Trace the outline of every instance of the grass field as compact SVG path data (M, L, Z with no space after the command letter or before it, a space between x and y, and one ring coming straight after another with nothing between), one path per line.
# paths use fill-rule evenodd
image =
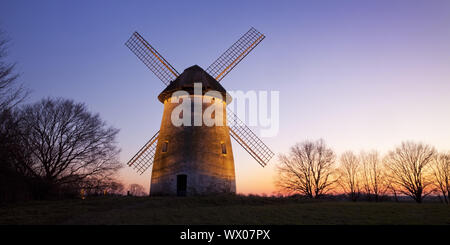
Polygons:
M208 197L103 197L89 198L85 200L37 201L18 204L0 205L0 224L313 224L446 224L450 224L450 206L439 203L427 203L421 204L384 202L386 203L323 201L318 201L281 198L234 196L214 196Z

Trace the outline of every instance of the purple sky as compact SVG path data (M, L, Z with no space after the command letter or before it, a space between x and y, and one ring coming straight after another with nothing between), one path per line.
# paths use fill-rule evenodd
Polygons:
M404 140L417 140L434 145L439 150L450 150L450 1L270 1L224 1L220 3L209 1L132 1L37 1L3 0L0 6L0 27L11 37L10 60L18 62L17 69L21 74L21 79L33 92L29 102L48 96L71 98L86 103L93 112L99 112L106 121L121 130L118 140L122 149L121 158L125 163L159 128L163 105L156 98L164 86L123 44L136 29L180 72L195 63L205 68L252 26L267 35L266 39L223 80L224 88L231 90L280 90L280 131L277 137L262 139L277 153L287 152L290 146L299 141L322 138L338 153L348 150L356 151L376 149L384 153ZM275 159L264 170L238 145L234 143L238 192L272 193ZM127 183L136 182L148 186L149 172L140 177L128 168L120 172Z

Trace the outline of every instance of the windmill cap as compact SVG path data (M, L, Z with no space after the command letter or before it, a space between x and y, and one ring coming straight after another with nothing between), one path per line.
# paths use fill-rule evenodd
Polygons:
M226 100L227 104L231 102L231 97L226 91L221 84L199 66L198 65L194 65L186 69L159 94L158 98L160 102L164 103L164 101L170 98L174 92L179 91L185 91L193 95L194 93L194 83L201 83L202 87L202 95L209 91L216 91L220 93L222 97L221 100Z

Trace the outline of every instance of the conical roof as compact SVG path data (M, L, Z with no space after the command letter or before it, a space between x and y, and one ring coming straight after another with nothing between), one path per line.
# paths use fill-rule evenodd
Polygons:
M227 103L231 102L231 96L227 95L226 91L219 82L218 82L198 65L194 65L186 69L159 94L158 98L163 104L164 101L172 96L173 92L184 90L190 94L194 94L194 83L202 83L202 95L209 91L217 91L221 94L223 99L227 98Z

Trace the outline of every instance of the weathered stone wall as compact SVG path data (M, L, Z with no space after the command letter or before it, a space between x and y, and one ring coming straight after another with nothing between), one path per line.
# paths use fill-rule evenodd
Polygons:
M151 180L150 195L177 195L177 175L183 174L187 175L187 195L200 195L216 193L232 192L236 192L234 162L229 130L226 124L226 105L222 100L223 106L223 118L224 126L183 126L177 127L172 124L171 119L172 110L179 104L165 101L162 121L156 151L153 167ZM192 102L192 123L194 119L193 107L195 102L193 94L189 96ZM202 114L211 103L202 102ZM168 141L168 148L167 152L162 152L163 143ZM222 142L226 145L227 154L222 154Z

